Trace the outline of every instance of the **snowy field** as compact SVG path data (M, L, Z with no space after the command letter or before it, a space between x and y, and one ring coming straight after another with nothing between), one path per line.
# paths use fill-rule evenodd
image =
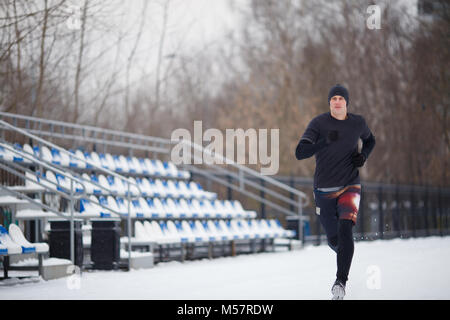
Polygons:
M69 281L69 278L18 284L11 286L0 285L0 300L11 299L123 299L208 300L275 299L273 300L320 299L329 300L331 296L330 289L335 277L336 255L325 245L309 246L302 250L255 254L195 261L161 263L150 269L133 270L129 272L119 271L92 271L83 273L78 286ZM431 237L416 239L401 239L355 243L355 252L348 282L346 299L407 299L450 299L450 237Z

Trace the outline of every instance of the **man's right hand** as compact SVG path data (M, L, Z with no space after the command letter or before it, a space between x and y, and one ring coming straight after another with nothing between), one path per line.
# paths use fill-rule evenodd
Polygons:
M328 131L327 137L326 140L327 144L329 144L338 140L338 135L339 137L338 131L334 130L330 130L332 131Z

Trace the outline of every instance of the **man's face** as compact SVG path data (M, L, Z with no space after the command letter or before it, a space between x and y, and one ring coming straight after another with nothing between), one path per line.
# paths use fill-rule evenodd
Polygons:
M346 102L346 101L343 96L335 95L330 100L330 109L333 114L337 114L342 115L347 113Z

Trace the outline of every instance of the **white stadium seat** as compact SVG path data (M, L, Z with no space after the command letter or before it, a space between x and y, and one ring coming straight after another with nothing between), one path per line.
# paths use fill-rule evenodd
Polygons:
M7 230L1 225L0 226L0 243L2 247L3 254L7 254L11 255L15 254L19 254L23 253L23 248L12 240Z
M22 247L23 254L24 253L28 252L45 253L49 251L49 247L47 243L31 243L27 241L23 234L21 229L16 225L12 223L9 227L9 234L12 240L16 243Z

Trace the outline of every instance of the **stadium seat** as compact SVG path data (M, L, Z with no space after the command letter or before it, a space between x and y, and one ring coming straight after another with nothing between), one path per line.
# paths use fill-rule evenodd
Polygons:
M168 191L168 192L172 197L177 198L181 197L182 195L180 192L179 188L177 188L176 184L171 180L167 180L165 184L166 188Z
M35 157L39 157L39 156L33 149L29 144L25 143L23 146L23 151L29 155Z
M99 174L98 177L98 184L103 188L102 191L103 194L109 194L107 193L116 194L118 193L116 191L115 193L110 183L107 178L103 174Z
M12 162L22 162L24 161L23 157L12 151L11 151L4 147L5 146L4 144L0 144L0 158L4 159L5 161Z
M226 218L231 217L231 214L230 216L227 209L224 205L223 201L217 200L218 199L211 201L211 203L214 207L216 211L216 218Z
M252 235L257 239L264 238L264 236L263 232L259 229L257 224L256 221L249 219L251 220L246 221L249 230Z
M161 197L163 198L167 196L167 192L165 187L161 180L158 178L154 180L154 188L155 192L154 193L156 197Z
M209 229L204 226L199 220L195 220L194 223L196 232L205 240L203 241L208 241L212 242L216 241L216 235L212 234L214 233L209 232Z
M181 223L181 228L184 232L184 233L188 238L190 241L191 242L201 242L203 241L203 237L199 236L196 232L195 227L192 222L191 220L190 224L188 221L184 220Z
M118 171L116 165L116 163L114 159L110 153L105 153L104 156L106 162L109 170L114 171Z
M155 170L155 175L164 177L164 176L168 175L166 173L166 171L162 163L159 159L152 159L151 161Z
M190 174L189 171L179 170L178 173L179 178L188 179L192 176Z
M8 255L8 250L6 246L0 243L0 255Z
M152 237L152 234L149 234L141 221L135 221L134 226L134 228L135 238L139 240L148 241L155 241L156 243L156 238Z
M131 195L135 196L139 195L143 195L140 192L140 191L136 185L137 185L137 182L135 178L133 177L128 177L128 179L131 183L130 184L130 188ZM128 182L125 182L124 180L127 190L128 192Z
M113 176L108 176L106 177L109 183L114 194L116 194L120 196L124 196L126 193L126 189L124 184L122 180Z
M152 198L145 198L147 199L143 199L147 202L147 205L149 209L150 215L152 218L156 218L163 217L164 215L164 213L160 211L160 209L156 207Z
M204 210L203 207L198 199L192 199L190 202L193 209L193 217L196 218L204 218L205 216Z
M129 168L128 163L124 155L119 155L118 158L118 160L121 166L123 172L126 173L130 173L130 166Z
M203 221L203 226L208 233L213 236L216 241L221 241L228 240L228 235L225 234L225 233L218 229L218 228L214 222L213 220L205 220L207 221Z
M41 253L45 253L49 251L49 247L47 243L41 242L43 243L31 243L27 241L23 234L21 229L15 224L11 224L9 227L9 234L12 240L16 243L22 247L22 252L25 253L32 252Z
M150 172L147 166L147 165L142 158L137 158L137 159L139 163L140 168L141 168L143 176L144 175L150 175Z
M163 229L168 235L169 236L175 240L172 241L179 243L177 242L181 242L181 237L175 224L174 221L170 220L169 220L165 222L165 228Z
M208 220L207 222L209 225L213 224L216 230L216 231L220 236L222 240L232 240L233 238L232 234L229 231L227 227L226 229L226 224L224 229L224 220L217 220L213 222L212 220ZM212 228L212 226L209 227Z
M80 201L80 216L85 218L92 217L100 217L100 211L98 206L94 203L90 197L88 198L81 198Z
M250 234L246 228L244 226L241 219L233 219L229 221L230 226L235 232L235 233L239 235L241 239L250 239Z
M175 218L175 219L180 217L180 209L175 203L173 199L169 198L167 199L163 199L163 201L162 201L165 205L167 209L167 218Z
M165 238L164 240L164 235L159 224L155 221L150 222L145 220L143 224L148 236L156 242L160 244L162 243L166 243Z
M159 198L153 198L153 206L156 210L156 211L161 218L165 218L167 217L166 212L166 208Z
M200 201L201 206L202 205L205 219L206 218L215 218L216 216L216 208L212 206L212 205L209 200Z
M51 163L58 164L60 163L54 163L53 161L53 157L51 152L48 147L44 145L40 147L40 152L41 158L42 160Z
M143 172L140 170L140 166L138 167L137 168L135 164L132 160L131 157L127 157L125 158L127 165L127 166L129 170L128 172L134 174ZM140 172L137 171L139 170Z
M142 159L140 161L144 163L144 165L147 170L150 176L151 175L156 175L156 169L153 164L151 160L147 158Z
M34 172L36 173L34 174L30 172L26 171L25 174L26 179L25 180L25 187L35 190L42 190L46 189L42 186L36 183L41 181L41 173L38 171Z
M144 218L145 217L144 212L144 210L139 201L140 200L133 199L135 200L131 200L131 204L136 217L140 218Z
M186 199L178 199L177 202L179 208L180 214L180 218L192 218L193 216L193 212L191 207L187 201Z
M178 181L175 183L178 190L182 197L187 198L192 198L193 195L192 194L191 190L189 189L184 181Z
M230 227L229 223L228 223L224 220L218 220L217 224L216 222L216 227L220 229L224 234L229 234L230 241L231 240L240 239L240 235L238 231L239 230L234 230L234 229Z
M175 234L172 234L168 229L166 223L162 221L159 223L155 222L157 221L152 221L153 229L157 231L158 233L158 226L161 231L160 235L160 243L165 244L169 244L178 243L181 241L179 236Z
M86 173L83 173L81 177L82 179L82 183L84 184L86 191L87 194L92 194L96 193L97 194L101 193L101 191L98 187L91 183L91 179L89 175L85 172Z
M102 165L99 155L94 151L93 150L90 154L90 159L93 163L96 166L101 168L102 166Z
M1 225L0 226L0 243L3 247L3 254L5 254L5 249L7 250L7 254L10 255L17 254L21 254L23 251L22 247L18 244L13 241L10 236L7 230Z
M108 207L114 211L114 212L118 212L118 214L126 216L128 213L127 208L124 207L119 205L115 198L112 196L107 196L107 199L106 197Z
M112 155L113 161L114 161L115 171L119 173L128 172L127 170L126 172L118 156L116 155Z
M122 197L117 196L116 199L117 204L119 209L119 213L120 211L122 215L127 216L128 216L128 212L130 211L130 216L132 217L136 217L135 210L134 212L134 207L132 204L132 202L129 203L127 199Z
M44 186L53 191L56 190L62 191L62 190L59 186L58 180L57 180L56 176L53 171L49 170L48 169L45 173L45 175L40 181Z
M69 162L68 159L69 158L65 158L63 162L63 159L59 150L54 148L51 148L51 152L53 159L53 163L59 165L66 167L67 167Z
M25 151L21 144L17 143L16 142L13 146L14 149L18 151L19 151L19 153L11 152L13 155L13 160L14 162L14 157L16 157L16 162L31 163L33 162L25 157L26 156ZM33 153L32 151L30 156L33 157ZM27 153L31 153L29 151L29 149ZM8 152L10 152L9 150Z
M292 230L287 230L282 227L280 222L276 219L272 219L268 220L268 223L272 229L279 233L279 236L282 237L294 237L296 233Z
M178 171L176 167L175 167L173 163L169 162L163 162L163 166L165 170L166 176L171 177L178 177Z

